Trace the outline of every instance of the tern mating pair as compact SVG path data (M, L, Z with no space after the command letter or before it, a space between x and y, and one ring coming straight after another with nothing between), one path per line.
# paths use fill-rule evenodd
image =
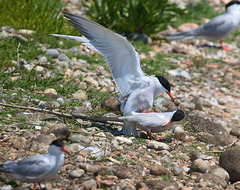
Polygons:
M70 36L68 35L52 34L53 36L76 40L91 49L96 51L105 56L110 69L110 71L118 89L120 98L123 102L121 100L121 110L125 119L121 132L126 135L138 136L136 127L146 130L148 132L161 131L161 128L171 121L174 115L175 121L183 120L184 114L182 111L164 113L160 113L149 115L151 113L144 113L140 114L139 112L147 112L147 110L153 106L154 100L159 93L166 92L174 103L174 99L171 93L171 88L170 84L166 78L162 76L149 76L144 73L143 72L140 67L140 62L139 55L135 50L131 43L125 38L94 22L79 16L67 12L63 12L64 16L68 18L75 28L79 30L80 34L84 35L85 37ZM149 125L142 125L138 123L144 121ZM160 129L154 131L153 126ZM176 114L178 118L175 118L174 114Z
M238 27L240 20L240 1L231 1L225 6L226 10L225 13L224 13L213 18L207 23L198 27L187 32L179 32L171 34L165 34L166 37L170 40L177 40L175 41L182 40L186 40L199 38L200 39L205 39L210 41L214 41L219 40L221 45L221 48L227 51L229 51L229 49L222 44L222 39L226 38L226 37Z
M57 174L61 167L64 161L64 153L68 153L68 152L65 147L64 149L64 144L62 140L54 140L51 144L48 150L48 153L38 155L34 155L29 157L24 158L19 161L8 161L4 163L6 164L0 165L0 172L9 174L11 176L20 181L26 182L29 183L34 183L34 187L36 190L36 186L35 183L38 183L41 189L41 187L40 183L46 180L48 180L54 178Z

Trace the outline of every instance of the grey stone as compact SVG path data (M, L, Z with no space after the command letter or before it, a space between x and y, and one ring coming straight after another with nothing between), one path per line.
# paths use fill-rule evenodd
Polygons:
M59 55L60 54L58 50L54 49L47 49L46 55L51 56L53 58L57 58Z
M194 95L191 101L192 102L195 104L195 109L199 110L203 110L201 101L200 101L199 97L195 96Z
M163 179L159 178L158 179L154 179L148 180L145 182L147 186L151 189L161 190L165 188L171 188L171 190L176 190L178 189L175 185L170 182L166 181L163 181Z
M84 190L89 190L98 188L97 187L97 182L93 179L89 179L91 180L84 181L82 184L82 185L84 188Z
M68 61L68 57L64 54L61 54L58 56L58 60L61 61Z
M199 175L199 176L196 180L196 182L205 182L209 185L207 185L209 188L218 186L220 187L216 189L220 189L224 188L224 190L227 186L228 185L227 182L220 177L212 174L210 173L206 173Z
M155 165L151 167L150 170L150 174L157 176L164 175L168 175L169 174L169 170L166 168L162 166L158 165Z
M87 147L91 144L92 140L93 139L86 136L79 134L72 134L69 139L70 141L74 143L78 143L82 145L83 146Z
M196 135L197 140L213 144L219 146L217 145L223 146L231 144L233 141L233 139L231 135L221 126L209 120L196 115L196 114L185 110L185 118L181 121L185 122L189 122L189 126L190 126L192 130L197 136Z
M230 132L231 135L236 136L239 138L240 138L240 128L238 127L233 127Z
M211 108L212 106L212 104L208 101L204 101L203 100L202 105L207 108Z
M83 169L78 169L71 171L69 175L70 178L78 178L82 177L85 172Z
M133 176L132 171L130 168L122 166L115 168L113 172L114 172L114 176L115 174L118 178L123 179L131 178Z
M169 146L167 144L160 142L154 141L150 141L147 146L148 148L156 150L169 150Z
M181 167L179 167L172 163L172 164L169 165L168 168L173 174L179 176L177 175L182 175L183 173L183 168Z
M60 107L60 103L56 101L47 101L44 105L45 107L51 109L55 109Z
M80 168L87 172L98 173L100 170L101 172L102 167L98 165L94 165L86 163L80 163L79 165L79 169Z
M204 160L200 159L197 159L193 161L191 165L191 172L199 172L204 173L208 171L209 171L210 167L209 166Z
M120 109L121 104L115 99L111 96L108 97L102 100L101 106L105 108L107 108L111 111L119 111Z
M213 174L220 177L226 181L227 183L229 181L230 177L227 171L222 168L218 166L213 166L209 169L211 170L211 174Z
M51 127L47 132L47 134L49 134L53 133L58 139L67 140L69 137L71 133L69 128L66 124L62 123L57 123L52 126Z
M222 153L220 156L219 161L219 166L220 166L227 171L230 177L230 182L233 182L240 181L240 147L232 147Z

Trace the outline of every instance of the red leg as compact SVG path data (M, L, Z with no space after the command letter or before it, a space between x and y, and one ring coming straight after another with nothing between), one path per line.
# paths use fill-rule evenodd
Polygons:
M139 111L141 113L155 113L151 111L142 111L140 108Z
M42 190L41 183L39 183L40 190Z
M225 46L223 44L221 40L220 39L221 48L226 51L229 51L229 49Z
M34 182L34 189L37 190L36 185Z
M155 140L154 139L151 134L152 133L147 132L147 134L151 140Z

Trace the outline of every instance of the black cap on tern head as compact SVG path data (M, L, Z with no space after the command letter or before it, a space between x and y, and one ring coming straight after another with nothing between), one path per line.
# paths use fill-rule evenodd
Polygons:
M179 121L183 119L185 116L184 112L181 110L177 110L173 115L173 116L171 120L171 122L175 121Z
M240 6L240 1L234 0L232 1L231 1L225 5L225 7L226 9L232 5L237 4L239 4Z
M164 88L167 90L168 90L169 93L170 91L171 86L169 82L165 77L161 76L156 76L156 77Z
M51 145L54 145L61 148L64 148L64 142L62 140L58 139L53 141L52 141Z

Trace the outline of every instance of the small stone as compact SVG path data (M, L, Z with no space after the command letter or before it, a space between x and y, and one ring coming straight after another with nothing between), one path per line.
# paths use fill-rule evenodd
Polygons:
M114 176L115 174L118 178L123 179L131 178L132 177L132 173L130 168L122 166L119 166L121 167L117 167L113 172L114 172Z
M90 137L79 134L72 134L69 139L70 141L74 143L78 143L82 145L83 146L87 147L91 144L92 140L92 138L90 138Z
M207 108L211 108L212 106L212 104L208 101L204 101L203 100L202 105Z
M71 171L69 175L70 178L78 178L82 177L85 172L83 169L78 169Z
M212 168L211 166L211 173L222 178L223 179L227 182L229 181L230 177L227 171L222 168L217 166L213 166Z
M129 145L133 144L132 140L128 138L122 137L116 137L115 139L121 143Z
M147 146L148 148L156 150L169 150L169 146L167 144L160 142L154 141L150 141Z
M97 173L103 168L101 166L97 165L93 165L86 163L80 163L79 167L85 171L88 172Z
M17 33L29 35L33 35L35 32L35 31L27 29L21 29L17 31L19 32Z
M93 78L88 76L89 77L84 78L84 81L89 84L94 85L92 86L98 87L98 82L94 79Z
M206 162L201 159L197 159L193 161L191 165L191 172L199 172L203 173L209 171L210 167L209 166Z
M60 103L56 101L47 101L44 105L45 107L51 109L55 109L60 107Z
M61 54L58 56L58 60L61 61L68 61L68 57L64 54Z
M97 182L93 179L89 179L91 180L84 181L82 184L82 185L84 188L84 190L89 190L98 188L97 187Z
M240 138L240 128L238 127L233 127L230 132L231 135L236 136L239 138Z
M198 27L198 25L194 23L185 23L183 24L182 24L177 27L178 31L182 32L186 32L191 30L197 27Z
M114 98L111 96L108 97L102 100L101 106L105 108L107 108L111 111L119 111L120 109L121 104Z
M44 94L49 94L47 93L52 94L57 94L56 90L52 88L49 88L44 90Z
M73 94L73 96L76 100L77 99L81 101L84 101L88 99L88 98L85 91L79 90Z
M67 140L69 137L71 133L69 128L66 124L62 123L58 123L54 124L56 123L52 124L48 123L48 126L52 126L51 127L47 132L47 134L49 134L53 133L58 139Z
M36 66L35 69L36 72L43 72L44 68L41 66Z
M57 57L58 59L59 54L60 54L58 50L54 49L47 49L46 55L51 56L51 57L56 59Z
M150 174L157 176L162 175L168 175L169 174L169 170L168 169L164 167L159 165L154 165L156 166L152 166L150 169Z

